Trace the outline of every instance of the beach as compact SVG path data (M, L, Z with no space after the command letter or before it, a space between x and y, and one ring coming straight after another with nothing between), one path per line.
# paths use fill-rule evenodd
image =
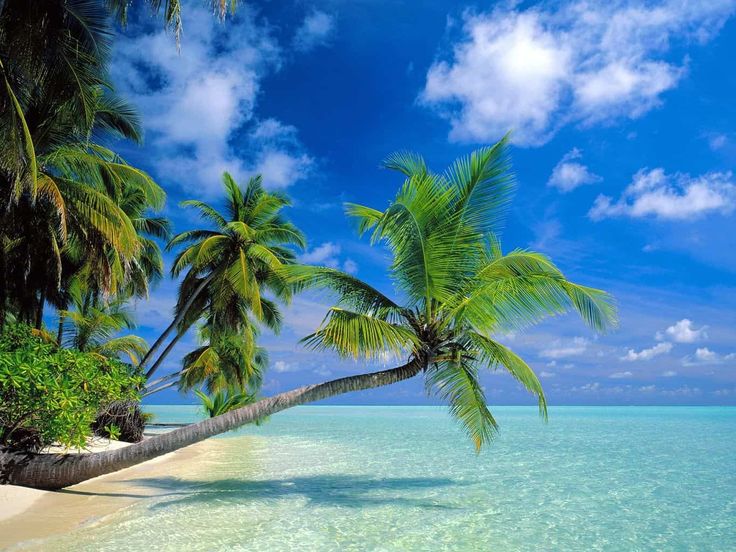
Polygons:
M111 514L136 502L152 496L157 491L139 484L143 479L174 474L186 474L188 466L207 450L216 448L217 441L205 441L130 468L95 478L60 491L47 491L11 485L0 485L0 550L12 550L17 548L25 550L42 549L41 541L47 538L71 532L76 528L96 523ZM128 444L104 439L97 439L88 445L86 452L95 452L122 447Z

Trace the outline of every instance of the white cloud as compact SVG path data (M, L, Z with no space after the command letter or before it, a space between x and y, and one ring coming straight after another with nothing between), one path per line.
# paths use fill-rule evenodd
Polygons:
M303 263L337 268L339 264L338 256L341 252L341 248L339 245L332 242L326 242L316 247L307 251L300 255L298 260Z
M314 160L305 153L295 155L286 151L277 149L267 148L260 153L254 165L249 172L256 174L261 174L265 185L270 188L285 188L304 178L308 174Z
M582 354L586 351L589 344L589 340L582 337L575 337L571 340L555 340L550 348L540 351L539 356L543 358L558 359L573 356L577 356Z
M706 365L720 364L731 361L736 361L736 353L725 354L720 354L705 347L697 348L694 355L689 355L683 358L683 365L687 366Z
M559 127L572 122L587 124L624 117L635 118L660 104L662 93L676 86L685 73L685 64L663 59L674 44L705 43L716 34L735 8L734 0L699 1L665 0L645 5L631 0L592 3L579 0L523 10L498 8L486 13L465 12L462 40L454 46L451 61L436 61L428 71L421 101L434 108L451 123L450 139L462 141L490 141L513 128L515 143L536 146L547 141Z
M713 151L717 151L723 148L728 142L728 137L724 134L714 134L716 135L711 135L708 139L709 146Z
M333 32L335 27L335 19L332 15L319 11L314 11L305 17L304 21L297 31L294 40L294 46L297 50L308 51L320 45L326 44Z
M589 171L588 167L577 161L583 156L579 149L575 148L567 153L554 168L548 182L548 186L556 187L563 193L569 192L580 186L597 182L601 180L599 176Z
M650 170L641 170L634 175L632 182L617 201L606 195L599 195L589 212L589 217L594 220L600 220L605 218L626 216L634 218L653 216L660 219L677 220L695 219L709 213L719 213L728 214L736 208L736 186L733 181L733 175L729 172L711 172L694 178L686 174L668 175L660 168Z
M621 360L628 361L638 361L642 360L644 361L649 360L657 356L665 354L671 351L673 345L668 342L664 342L647 349L643 349L637 353L634 349L629 349L626 355L620 358Z
M662 373L662 377L673 377L677 375L677 372L675 371L669 370Z
M626 371L622 372L616 372L609 375L609 378L614 379L622 379L629 378L633 376L633 373L629 371Z
M342 264L339 257L342 250L341 246L332 242L325 242L320 245L312 249L305 252L298 257L298 260L303 263L340 269L349 274L356 274L358 270L358 266L356 262L348 257Z
M546 378L544 379L556 377L555 376L557 375L553 372L545 371L541 371L539 375L542 378Z
M279 360L274 363L272 367L275 372L280 373L285 373L298 371L300 370L299 366L295 363L286 362L286 361Z
M673 325L668 327L663 334L659 331L656 335L656 339L660 340L664 339L664 334L674 341L680 343L692 343L707 339L708 336L706 331L709 326L704 326L698 329L695 329L691 320L687 319L682 319Z
M221 173L227 169L238 180L263 170L265 186L283 187L305 177L312 161L295 138L296 129L271 119L259 123L255 119L255 109L263 76L281 68L281 50L267 27L256 22L252 10L245 5L228 24L228 33L223 33L221 24L202 7L192 5L186 10L184 27L187 31L179 54L169 34L157 27L128 29L126 39L117 41L112 69L117 88L139 108L145 125L148 151L157 158L158 171L187 191L199 195L213 195L221 193ZM254 131L241 137L240 131L254 125ZM237 135L239 143L234 147L233 138Z

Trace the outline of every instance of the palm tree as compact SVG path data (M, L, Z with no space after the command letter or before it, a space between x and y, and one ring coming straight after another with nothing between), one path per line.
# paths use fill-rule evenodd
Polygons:
M148 348L144 339L134 335L116 335L122 330L135 328L135 322L132 314L125 306L122 300L116 300L109 303L100 303L87 295L82 302L77 304L75 310L59 312L63 316L64 324L60 345L64 344L84 352L91 352L115 358L125 354L130 360L131 364L136 365Z
M9 305L22 320L39 325L46 300L64 310L69 299L62 286L84 264L96 293L114 294L134 280L138 260L153 253L134 221L143 211L127 213L125 199L136 194L144 199L146 208L160 209L166 196L147 174L133 167L99 142L109 138L126 138L140 143L139 121L133 110L113 94L106 75L111 36L106 8L94 0L53 0L41 3L9 2L0 15L0 52L12 52L12 59L0 59L0 72L5 85L0 97L0 133L4 146L0 152L0 241L17 244L0 250L0 324Z
M232 328L212 329L211 324L204 325L200 330L201 346L182 357L182 369L149 382L144 393L144 397L177 385L181 391L188 391L202 384L210 393L226 390L235 386L251 394L257 393L260 389L268 363L268 355L265 349L257 345L256 341L258 330L257 326L246 320Z
M486 406L483 391L477 380L479 368L505 368L537 397L542 415L547 411L542 387L529 365L493 337L509 330L524 328L546 317L575 309L590 327L601 332L615 324L615 310L607 293L569 282L549 259L537 253L517 250L504 254L492 233L512 188L505 139L494 146L481 149L456 161L443 175L431 174L420 157L408 153L391 156L386 165L405 174L405 181L393 203L384 211L350 204L347 211L357 219L361 232L371 231L373 243L385 242L394 255L390 273L403 298L399 303L352 276L330 268L291 266L281 270L296 286L327 288L337 293L338 302L319 329L305 340L311 346L333 350L344 356L372 358L389 352L405 359L399 367L377 372L354 375L281 393L227 413L119 450L65 458L63 462L52 456L32 456L9 453L0 456L0 472L9 483L55 489L150 459L291 407L349 392L389 385L423 374L428 385L449 402L452 413L462 422L478 449L492 438L497 425Z
M175 318L152 346L140 365L141 370L175 329L175 338L146 373L149 380L178 339L204 314L208 313L211 331L237 328L251 314L257 323L262 323L277 331L281 318L276 302L263 295L267 293L278 300L288 301L292 293L280 271L285 265L295 262L295 255L290 246L304 248L305 242L302 233L281 215L282 209L291 204L286 196L277 192L268 192L263 188L261 176L252 177L243 191L229 174L225 173L223 178L226 194L225 213L221 212L204 202L196 200L185 201L182 205L195 207L202 218L211 224L212 228L185 231L174 237L168 245L169 249L183 247L175 259L171 273L175 277L186 271L180 290Z

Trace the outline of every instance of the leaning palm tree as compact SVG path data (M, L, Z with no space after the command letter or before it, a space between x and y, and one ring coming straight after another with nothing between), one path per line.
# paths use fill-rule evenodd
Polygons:
M176 336L146 373L146 378L151 378L177 340L202 316L209 314L212 328L233 328L250 313L256 321L277 330L281 319L276 302L263 295L267 293L279 300L289 301L291 291L280 270L295 260L295 254L291 247L303 248L305 244L304 235L292 224L283 218L281 211L291 203L284 194L264 190L260 176L250 178L244 190L227 172L223 178L226 195L225 211L221 212L204 202L196 200L185 201L182 205L195 207L211 227L182 232L173 238L168 245L169 249L181 248L173 264L172 273L175 277L186 271L180 290L175 318L156 341L141 362L140 369L144 368L167 338L176 330Z
M483 148L458 160L444 174L432 174L418 155L401 154L390 157L386 165L403 173L406 178L394 201L384 211L350 204L347 211L356 218L361 232L371 232L372 241L385 243L394 255L390 273L403 299L396 301L356 278L333 269L297 266L283 268L284 276L300 288L317 287L335 291L338 300L316 332L305 339L309 346L333 350L344 356L374 358L389 352L403 359L398 367L371 373L354 375L281 393L227 413L120 450L60 459L42 456L0 455L0 471L7 482L55 489L141 462L291 407L351 392L393 384L422 374L427 384L449 402L452 413L462 422L478 448L492 439L497 425L487 407L477 373L483 368L505 368L537 397L543 415L547 409L541 385L531 368L496 338L509 330L524 328L549 316L575 310L593 330L604 331L615 324L615 310L607 293L569 282L546 256L520 249L504 254L492 232L508 199L513 185L503 140L493 147Z

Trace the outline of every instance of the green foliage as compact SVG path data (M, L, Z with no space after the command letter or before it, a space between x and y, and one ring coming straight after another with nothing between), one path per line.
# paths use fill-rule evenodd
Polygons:
M137 400L137 390L143 383L142 378L133 375L129 367L122 363L94 353L84 353L74 350L57 348L26 326L18 324L8 324L0 336L0 445L21 445L19 435L33 434L38 444L45 445L56 442L69 447L83 447L91 431L90 427L102 406L116 400Z
M506 137L492 147L485 147L457 160L442 174L432 173L419 155L403 152L389 156L384 165L405 177L396 197L384 211L360 205L347 204L347 213L355 219L360 233L370 233L372 244L383 243L394 256L389 275L406 300L401 305L377 290L351 276L327 267L285 266L281 272L293 289L323 288L337 295L337 302L316 332L302 340L313 348L332 350L345 357L377 358L389 353L421 364L427 388L448 402L452 414L462 423L478 450L494 436L498 425L488 409L478 375L479 369L504 369L537 398L541 415L547 417L547 403L536 373L521 358L492 337L524 328L550 316L576 311L593 330L602 332L616 325L616 313L611 297L603 291L571 283L545 255L520 249L504 254L494 231L498 228L513 190L514 181L509 162Z
M0 215L0 321L10 312L17 320L41 327L44 307L49 303L61 311L68 308L74 285L80 284L95 298L146 296L151 281L160 277L163 271L160 251L153 238L168 238L168 222L149 213L163 208L165 193L146 173L134 167L104 145L122 138L141 143L140 122L134 110L114 93L107 71L113 34L107 6L95 0L50 0L43 2L5 2L0 13L0 52L13 52L0 63L0 185L0 201L4 206Z
M199 200L184 201L183 205L197 210L206 227L182 232L169 241L168 249L179 249L172 268L172 275L177 276L186 271L178 295L175 324L180 335L199 321L203 321L202 346L185 356L178 384L183 390L204 384L209 391L224 389L232 385L252 391L259 389L267 359L264 351L255 344L261 326L279 332L282 322L279 302L287 303L296 289L286 281L281 269L296 262L295 249L304 249L305 239L300 230L283 216L283 210L291 204L289 199L284 193L267 191L263 186L261 175L250 178L245 187L241 187L229 174L224 173L225 202L222 211ZM149 378L165 356L166 350L146 373ZM150 390L164 389L151 384ZM170 381L166 385L175 385L178 381ZM161 342L159 337L152 350ZM160 379L153 384L164 382Z
M104 432L109 439L114 440L119 440L121 433L121 429L115 424L109 424L103 427Z
M195 390L194 392L199 398L206 414L210 417L214 417L223 414L227 412L256 402L257 398L255 394L241 392L236 386L231 388L220 390L208 395L203 390ZM255 423L258 425L264 420L260 420Z

